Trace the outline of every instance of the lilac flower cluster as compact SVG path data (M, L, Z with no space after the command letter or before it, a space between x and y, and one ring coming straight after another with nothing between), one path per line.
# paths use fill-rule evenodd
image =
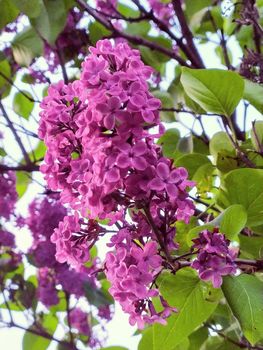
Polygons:
M56 257L57 261L61 263L68 262L71 266L75 266L80 265L88 261L90 256L89 253L90 248L94 245L97 240L99 235L103 233L106 230L100 226L95 220L90 220L86 222L82 217L81 219L76 211L74 215L65 216L64 220L60 222L58 228L54 230L54 232L51 237L51 241L56 244Z
M16 200L17 202L16 182L16 178L15 173L11 171L6 171L8 172L1 172L0 175L0 218L2 217L5 219L9 219L11 215L14 211Z
M156 242L151 241L142 246L138 246L130 240L130 233L128 229L123 229L114 237L115 243L118 239L118 243L115 244L116 252L108 252L106 259L106 275L111 284L110 291L115 300L119 302L123 310L130 315L129 320L131 325L137 324L141 330L145 323L152 324L150 323L158 322L162 324L166 324L165 318L173 312L177 310L170 307L160 295L158 289L152 288L155 280L162 268L162 259L158 253ZM163 307L161 312L157 312L150 298L159 296Z
M197 259L193 260L192 267L199 271L199 277L204 280L211 280L214 287L219 288L222 283L222 276L231 274L235 274L236 270L236 265L234 261L236 255L234 251L229 248L230 241L226 239L224 235L216 231L212 232L206 230L201 232L198 238L193 240L194 243L193 248L198 249Z
M75 328L81 334L88 336L90 336L91 332L90 326L88 322L88 314L79 308L75 308L69 312L69 320L72 328Z
M96 0L96 9L101 12L102 12L103 15L116 15L117 13L117 9L116 11L117 5L117 0Z
M91 53L82 64L82 73L79 80L67 85L61 82L49 88L48 96L43 99L39 132L40 138L44 139L47 146L45 161L41 168L51 190L61 190L61 201L69 204L76 213L64 219L52 236L52 241L56 244L58 261L69 261L72 265L77 266L89 258L88 250L105 231L93 220L109 218L109 225L116 225L118 233L111 240L110 246L116 248L116 253L111 252L105 263L108 278L113 284L111 291L115 298L120 301L124 310L130 314L131 323L137 322L140 326L145 322L162 322L170 310L167 305L159 315L154 309L150 297L160 295L152 287L156 272L162 264L163 258L157 248L157 241L162 249L166 247L166 255L172 250L176 249L174 221L181 220L188 222L194 211L194 207L188 196L187 187L194 185L187 178L187 171L183 168L175 168L171 160L163 157L161 149L154 141L163 131L159 116L160 101L150 93L147 81L151 77L152 69L144 65L137 50L133 50L124 42L113 45L110 40L102 40L90 49ZM136 247L132 240L139 240L140 248L137 253L147 252L149 245L155 257L156 265L144 264L144 278L136 276L136 267L139 262L132 255ZM119 298L124 282L140 288L138 292L126 294ZM126 272L119 276L118 264L125 266ZM150 132L151 127L157 127L155 134ZM132 218L133 224L128 224L128 216ZM77 212L91 220L82 219ZM165 301L159 296L164 306Z
M151 135L148 130L152 126L158 125L161 129L158 110L160 106L160 101L152 96L145 81L150 77L152 69L144 65L137 50L132 50L125 42L113 46L109 40L98 41L96 48L90 48L91 53L82 65L83 69L80 80L68 85L61 82L50 87L48 96L43 100L39 133L40 138L44 139L48 149L45 158L45 162L41 167L50 188L54 190L62 190L61 195L62 201L81 211L84 216L103 219L113 212L118 212L125 204L125 199L131 197L133 201L152 197L153 191L158 196L169 202L170 206L176 211L176 215L181 216L183 209L186 222L193 213L193 205L187 198L185 188L191 184L187 179L187 173L183 168L175 169L170 160L163 158L160 147L155 144L154 139L159 135Z
M168 26L171 26L171 20L174 16L175 15L174 12L172 1L166 1L164 2L160 0L148 0L149 6L150 4L151 9L156 17ZM181 0L177 0L179 1Z

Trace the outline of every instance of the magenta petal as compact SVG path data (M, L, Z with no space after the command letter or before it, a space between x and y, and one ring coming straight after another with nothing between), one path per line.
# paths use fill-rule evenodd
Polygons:
M144 170L146 169L148 164L147 163L145 159L141 157L134 157L132 160L132 164L135 169L140 170Z
M103 103L99 103L98 105L97 103L96 110L102 113L103 114L105 114L109 112L109 108L108 108L107 104Z
M120 173L118 168L114 167L113 168L109 170L106 174L106 178L108 182L117 182L120 178Z
M109 130L113 129L115 125L115 118L113 114L111 114L107 115L104 119L104 126Z
M145 104L145 100L144 96L138 95L140 94L136 94L132 96L130 100L131 103L135 106L140 107L144 105Z
M133 148L133 153L137 156L138 156L142 155L146 153L147 147L145 143L143 142L138 142Z
M119 108L121 104L120 101L120 99L118 97L114 96L110 98L108 102L109 108L110 110L114 110Z
M152 98L148 100L147 103L148 109L152 110L156 110L160 108L161 104L160 100L155 98Z
M172 198L174 198L178 197L178 192L179 192L176 186L177 185L172 184L168 184L167 183L166 188L168 195Z
M181 179L180 173L177 168L176 170L174 170L170 173L169 180L170 183L178 183Z
M154 113L152 111L148 110L143 110L142 113L143 118L146 122L151 123L154 121L155 117Z
M158 175L160 178L165 180L169 177L170 171L169 166L166 164L162 162L161 162L159 163L158 163L156 171Z
M126 168L130 166L130 158L125 154L120 154L117 158L116 162L119 167L122 168Z
M164 183L160 180L162 179L156 178L149 182L148 186L150 189L160 191L164 189L165 187L165 183Z

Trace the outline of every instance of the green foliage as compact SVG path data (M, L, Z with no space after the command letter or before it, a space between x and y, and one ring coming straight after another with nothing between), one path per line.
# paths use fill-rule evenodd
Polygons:
M30 19L32 25L42 38L43 38L49 42L49 44L54 45L57 37L64 27L66 23L66 19L67 15L64 0L55 0L57 1L50 0L42 1L41 6L40 12L38 16Z
M11 0L11 4L12 3L22 12L30 18L33 18L39 16L41 10L42 0Z
M212 289L198 278L191 270L185 269L177 272L175 276L168 273L166 274L162 274L158 281L159 288L162 294L169 304L177 307L179 312L170 317L167 322L167 326L163 326L155 324L153 327L153 349L164 350L172 349L186 337L189 335L209 317L216 308L220 295L220 291Z
M26 119L29 119L31 113L34 107L34 102L32 102L33 98L32 94L26 91L22 91L15 94L13 101L13 108L15 112L21 116ZM28 98L26 97L27 95L28 97Z
M29 66L34 58L41 55L43 52L43 42L33 27L28 27L16 35L12 43L12 47L14 58L17 63L22 66Z
M7 0L0 0L0 7L1 11L0 22L0 29L1 29L14 20L15 20L19 13L19 11L18 9L11 1Z
M196 70L183 67L182 70L181 81L187 95L202 107L205 111L224 115L230 117L243 96L244 86L244 81L238 74L233 72L214 69Z
M51 338L52 336L55 331L57 327L58 321L57 317L51 314L44 314L42 319L40 320L41 324L42 327L40 328L33 325L25 333L23 339L22 346L23 350L46 350L49 346L52 338L48 339L40 336L38 335L44 332L45 334L47 331ZM32 333L37 331L37 334Z
M94 22L92 22L89 26L89 33L90 39L92 44L95 44L97 41L107 37L110 33L110 31L106 29L103 25L96 21Z
M248 80L245 80L244 99L246 100L253 105L256 109L262 113L263 113L263 103L262 99L263 93L263 86L252 82Z
M247 226L258 226L263 224L263 170L259 169L246 169L237 169L232 171L226 175L223 179L220 191L218 197L218 204L225 208L232 204L238 204L242 205L246 209L247 215Z
M169 93L169 92L157 90L158 91L153 91L153 95L160 100L162 104L162 108L174 108L174 101L172 97ZM160 114L161 120L164 122L171 122L175 121L175 113L172 111L161 111Z
M18 171L16 173L16 190L18 194L19 198L21 198L25 193L29 184L30 184L31 180L29 176L26 172Z
M10 65L7 60L4 60L0 61L0 72L5 76L1 76L0 74L0 95L2 94L1 91L3 92L6 89L2 89L5 88L8 84L7 79L9 79L11 75L11 69Z
M263 338L263 325L262 321L263 309L263 283L254 276L244 274L236 277L229 276L225 277L222 288L227 301L234 315L239 322L245 336L253 346L258 341Z
M113 303L113 299L111 295L109 294L108 289L110 285L108 281L106 280L101 280L102 288L100 289L94 289L94 288L89 282L85 282L84 287L87 300L93 305L98 307L101 306L105 305L109 305Z
M174 158L174 157L176 154L177 145L180 138L180 133L178 129L168 129L164 134L158 141L158 144L162 145L163 155L169 158Z
M187 154L180 157L176 159L175 164L178 167L184 167L187 169L190 179L194 179L193 178L198 170L198 169L204 165L208 164L212 165L210 161L205 155L196 153L190 153L192 154Z

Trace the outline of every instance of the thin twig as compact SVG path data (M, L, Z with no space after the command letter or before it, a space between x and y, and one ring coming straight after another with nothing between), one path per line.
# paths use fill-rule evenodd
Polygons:
M31 164L31 161L27 152L16 130L13 125L12 121L10 120L4 107L0 99L0 108L2 112L3 116L5 119L8 125L8 126L13 134L17 143L19 146L26 162L27 164Z

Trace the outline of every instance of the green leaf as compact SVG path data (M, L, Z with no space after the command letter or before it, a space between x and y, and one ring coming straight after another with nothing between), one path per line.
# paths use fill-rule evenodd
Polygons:
M153 327L149 327L149 328L143 331L143 334L138 346L138 350L145 350L154 349L153 340Z
M263 93L263 85L258 84L250 81L249 80L245 80L244 99L251 103L256 109L262 113L263 113L263 97L262 99Z
M51 340L42 337L38 335L36 335L28 331L26 331L23 338L22 345L23 350L45 350L49 347ZM56 316L51 314L47 314L46 316L45 314L42 323L43 328L52 336L56 329L57 328L58 320ZM37 328L35 329L33 325L28 329L31 330L38 330Z
M30 18L32 18L36 17L40 14L41 8L42 0L11 0L12 3L22 12Z
M220 114L227 116L231 116L243 96L244 86L244 81L237 73L233 72L215 69L191 69L184 67L182 69L181 81L185 91L188 96L202 107L205 111Z
M158 144L162 145L162 148L164 156L172 159L176 151L178 142L180 138L180 133L178 129L172 128L174 129L169 129L162 135L158 141Z
M16 35L12 43L12 48L14 57L16 62L21 66L29 66L34 58L43 54L43 42L32 27L29 27Z
M89 26L89 37L91 41L92 44L96 44L97 41L106 37L110 35L112 33L107 29L100 23L96 21L94 22L92 22Z
M149 21L142 21L138 23L128 23L125 31L131 35L138 35L143 36L147 35L147 34L150 30L151 29L151 25Z
M178 167L184 167L187 169L189 176L190 179L192 179L196 172L202 165L207 164L211 164L210 160L204 155L196 153L190 153L192 154L187 154L182 156L175 161L175 165Z
M257 151L261 151L263 148L263 121L256 121L254 125L254 127L251 132L251 140L254 147Z
M91 304L96 306L98 307L104 305L109 305L113 303L113 299L112 297L107 290L109 286L109 282L106 280L101 280L102 288L100 289L95 289L91 286L89 282L85 282L84 285L85 295L88 300Z
M3 60L1 61L0 62L0 69L1 73L5 75L8 78L12 77L11 76L11 68L9 62L7 60ZM5 78L1 76L0 77L0 90L1 92L1 88L5 86L7 84L9 84Z
M187 136L180 138L177 146L177 150L181 153L192 153L193 151L193 138L191 133L189 136Z
M140 13L132 8L128 6L118 2L117 9L119 13L126 17L134 18L138 17L138 16Z
M218 153L235 156L235 149L228 136L225 132L216 132L218 133L214 134L210 142L209 147L211 155L215 158L216 161L217 157Z
M31 161L40 161L42 160L44 156L46 151L46 147L43 141L39 141L39 142L34 150L29 155Z
M162 108L174 108L174 102L172 97L169 92L163 91L153 91L152 93L154 97L155 97L161 100L162 106ZM161 111L160 114L161 120L164 122L174 122L175 120L175 114L172 110L171 112L167 111Z
M58 36L65 27L67 15L64 0L55 0L57 1L50 0L46 0L42 2L41 9L39 16L35 18L31 18L30 21L32 25L41 36L45 39L51 44L54 44Z
M253 346L258 341L263 338L263 321L262 323L263 315L263 283L254 276L243 274L235 277L231 276L224 277L224 281L222 287L223 292L230 307L234 315L239 322L245 336Z
M166 273L161 276L158 283L160 291L169 304L178 308L178 313L171 316L167 321L167 326L155 325L153 327L154 331L153 338L153 350L171 350L190 334L209 317L216 308L220 294L220 290L211 289L208 285L199 279L191 269L183 269L185 270L180 270L174 275Z
M4 148L0 147L0 156L3 157L7 155L7 154Z
M263 170L259 169L252 169L244 168L234 170L229 173L223 178L220 191L217 200L219 205L226 208L232 204L238 204L242 205L246 210L248 219L247 220L247 226L258 226L263 224Z
M21 198L24 194L26 192L27 188L31 181L31 180L26 172L18 171L16 173L16 190L18 194L18 197Z
M17 92L14 97L13 102L13 108L15 112L24 118L28 120L32 111L34 107L34 102L31 101L23 95L26 94L29 98L33 99L33 95L26 91L23 91L24 94L20 93L22 92Z
M263 237L253 236L255 235L251 236L240 235L239 242L240 240L240 247L241 257L251 259L262 259L263 257Z
M208 337L208 329L204 327L201 327L190 335L189 338L190 343L188 349L189 350L196 350L201 349L202 346Z
M216 225L214 226L219 226L220 232L225 234L227 238L231 240L238 239L237 236L240 232L245 226L247 221L247 214L245 209L242 205L236 204L229 207L214 220L209 223L212 223Z
M0 29L1 29L7 25L9 23L15 20L19 13L19 11L15 5L14 7L14 4L8 0L0 0L0 7L1 11L0 20Z

